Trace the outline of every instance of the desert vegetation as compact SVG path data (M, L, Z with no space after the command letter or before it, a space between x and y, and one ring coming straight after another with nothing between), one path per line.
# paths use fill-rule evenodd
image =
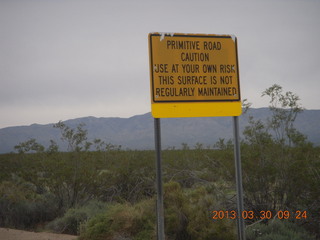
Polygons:
M20 143L15 147L16 153L0 154L0 227L24 229L42 230L79 235L79 240L111 239L156 239L156 229L155 152L151 151L122 150L120 146L116 146L98 139L91 141L87 139L87 131L83 125L72 128L60 122L53 126L60 129L62 138L68 148L68 152L61 152L53 140L47 150L34 139ZM272 117L263 121L251 117L243 133L244 137L241 141L241 151L245 208L245 215L247 239L320 239L320 148L311 144L304 135L294 128L295 117L304 109L300 106L298 96L290 92L283 92L282 86L274 85L264 91L262 95L269 98ZM236 221L230 213L236 210L235 171L232 140L222 139L205 148L200 142L194 146L182 144L180 149L171 149L163 150L164 201L165 207L165 232L168 240L205 239L236 239ZM244 103L244 112L251 104Z

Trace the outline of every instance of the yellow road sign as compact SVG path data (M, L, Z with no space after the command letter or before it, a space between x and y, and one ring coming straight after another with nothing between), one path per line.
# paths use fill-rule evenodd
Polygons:
M152 114L155 118L176 117L194 117L217 116L239 116L241 113L241 105L238 64L237 55L237 40L234 36L228 35L186 34L149 33L149 39L150 69Z

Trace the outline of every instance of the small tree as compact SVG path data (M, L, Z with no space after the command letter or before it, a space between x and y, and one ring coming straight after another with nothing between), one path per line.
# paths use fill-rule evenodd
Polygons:
M302 177L298 178L296 176L300 175L301 169L297 170L296 166L304 167L304 164L296 153L298 149L294 147L306 146L305 141L306 137L299 132L294 126L294 122L298 114L304 111L299 102L300 98L295 94L289 91L284 93L281 86L275 84L263 91L262 96L266 96L270 97L270 104L269 109L271 112L271 116L266 122L259 120L254 120L252 116L249 116L249 124L245 129L243 133L244 137L242 153L244 162L244 183L246 194L246 203L248 207L258 212L267 209L273 211L283 210L287 207L293 206L297 201L296 193L302 193L304 189L298 187L301 182Z
M295 94L289 91L284 93L282 87L279 85L275 84L268 88L262 93L262 97L266 96L270 97L270 104L269 108L272 112L272 116L268 123L268 127L274 131L277 141L282 144L288 144L290 147L292 143L297 144L297 141L303 140L301 133L294 128L293 124L296 119L297 115L303 111L303 108L301 107L299 102L300 98Z
M18 151L21 155L23 153L34 152L39 153L44 151L44 146L38 143L37 143L36 139L32 139L34 138L31 139L26 141L18 144L19 145L14 146L14 149Z
M67 142L68 146L67 148L70 153L65 156L69 156L71 161L68 163L70 167L66 167L60 174L60 179L62 179L61 174L66 178L61 183L56 184L57 191L60 196L61 201L65 200L66 202L62 205L66 205L68 207L73 207L78 205L84 199L89 200L90 196L88 188L89 188L91 177L94 173L90 170L89 163L85 166L83 165L83 161L85 157L83 153L89 150L92 143L87 141L87 130L83 128L85 125L81 123L75 128L71 128L61 121L60 121L52 127L60 129L61 133L61 137L62 141ZM54 152L56 149L55 143L51 141L52 149Z
M87 130L83 129L85 125L81 123L81 124L78 125L76 129L71 128L61 121L57 122L59 123L54 124L54 128L56 128L60 129L62 135L61 139L69 144L68 145L68 151L75 152L85 151L89 150L92 143L91 143L85 140L87 140Z

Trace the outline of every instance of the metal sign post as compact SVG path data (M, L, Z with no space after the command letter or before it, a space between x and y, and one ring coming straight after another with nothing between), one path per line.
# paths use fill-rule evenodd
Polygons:
M162 168L161 147L161 134L160 119L158 118L154 118L154 127L155 139L156 161L156 177L157 199L157 239L159 240L163 240L165 239L164 228L164 214L163 197L162 176Z
M233 116L234 130L234 152L236 176L236 180L237 200L237 208L238 216L237 221L238 239L241 240L245 240L245 235L244 220L242 216L242 214L244 210L243 197L242 176L241 162L240 153L239 132L239 120L237 116L235 116L234 118Z

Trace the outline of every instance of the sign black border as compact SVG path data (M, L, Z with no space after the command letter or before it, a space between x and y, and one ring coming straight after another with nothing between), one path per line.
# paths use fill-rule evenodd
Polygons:
M152 99L154 103L171 103L178 102L182 103L195 102L236 102L241 101L240 80L239 72L238 53L237 42L237 38L235 38L236 63L237 67L238 85L239 96L238 99L216 100L155 100L154 91L154 75L152 65L153 67L153 63L152 42L152 37L165 35L165 37L186 37L207 38L232 38L232 37L228 35L224 36L220 35L216 35L196 34L189 35L187 34L174 34L173 32L173 35L169 33L150 33L149 36L149 45L150 63L151 83L152 88L151 89L152 95Z

